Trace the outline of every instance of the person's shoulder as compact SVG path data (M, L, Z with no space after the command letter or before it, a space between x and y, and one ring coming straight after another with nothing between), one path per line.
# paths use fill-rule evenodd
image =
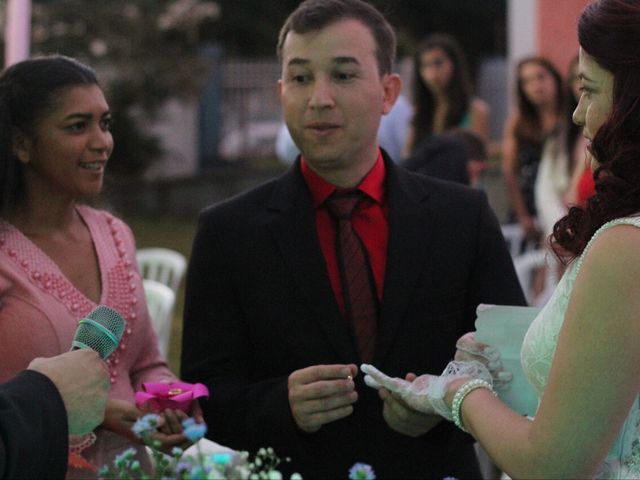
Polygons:
M584 284L589 284L601 293L606 290L610 294L620 295L627 298L640 295L640 285L637 281L640 275L640 223L612 222L599 231L590 242L578 261L578 272Z
M418 185L432 196L439 197L455 198L464 201L471 201L475 202L479 199L484 198L485 194L480 190L468 186L461 183L439 178L414 171L402 167L398 167L398 174L402 183Z
M635 265L640 268L640 230L640 217L615 220L604 225L594 236L587 246L584 253L585 261L587 257L606 262L621 262L621 265Z
M270 198L276 185L283 177L279 177L268 181L247 191L232 196L221 201L205 207L200 213L201 221L216 218L223 218L232 219L237 218L239 213L250 214L264 209Z

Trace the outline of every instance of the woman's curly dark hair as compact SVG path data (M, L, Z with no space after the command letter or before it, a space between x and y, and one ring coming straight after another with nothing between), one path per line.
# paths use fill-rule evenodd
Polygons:
M597 0L586 7L579 18L578 29L579 42L584 52L588 53L600 66L613 74L613 97L611 113L594 137L590 147L591 154L597 159L599 166L594 173L596 194L588 200L585 208L572 207L566 216L556 223L550 241L556 255L567 263L580 255L595 232L608 221L640 212L640 56L637 49L640 44L640 2L636 0Z

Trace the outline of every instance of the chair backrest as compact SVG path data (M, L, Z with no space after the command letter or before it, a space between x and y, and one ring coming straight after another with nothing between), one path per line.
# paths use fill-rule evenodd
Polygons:
M186 258L180 253L171 249L159 248L147 248L139 249L136 254L137 260L141 274L144 279L149 279L157 281L169 287L177 293L181 281L184 275L187 264Z
M502 233L512 258L514 258L528 251L535 249L535 243L525 239L523 228L517 223L513 223L511 224L505 224L501 225Z
M149 279L144 279L143 283L147 305L154 329L158 337L159 349L164 358L167 358L171 334L174 308L176 299L176 294L171 288L159 282Z
M536 249L527 251L517 256L513 260L514 266L523 291L528 304L531 305L534 303L533 281L534 277L539 269L546 266L549 273L552 269L552 265L548 264L547 259L547 251L540 249ZM551 281L553 275L545 274L545 282Z

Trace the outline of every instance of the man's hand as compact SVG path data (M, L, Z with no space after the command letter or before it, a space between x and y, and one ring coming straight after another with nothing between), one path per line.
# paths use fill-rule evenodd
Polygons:
M383 402L383 417L390 428L399 433L413 437L417 437L426 433L439 423L443 419L437 415L431 415L420 412L412 408L396 394L384 388L379 388L379 395ZM406 375L405 381L413 382L416 378L416 374L410 373Z
M298 428L308 433L317 432L323 425L349 416L353 411L352 404L356 402L358 397L353 380L358 371L356 365L321 365L308 367L294 372L289 376L288 382L289 402L292 414Z
M36 371L49 377L56 386L62 398L67 412L69 431L69 435L80 435L88 433L103 422L110 384L108 369L95 351L87 349L82 349L69 352L50 358L36 358L29 365L28 369Z

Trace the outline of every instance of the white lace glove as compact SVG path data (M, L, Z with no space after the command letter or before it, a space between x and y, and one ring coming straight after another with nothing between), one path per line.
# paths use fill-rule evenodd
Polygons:
M360 368L366 374L364 380L367 385L376 389L384 388L399 395L408 405L418 411L428 414L437 414L450 421L452 420L451 410L445 403L444 398L447 391L447 385L454 380L462 378L468 378L472 379L479 378L493 384L491 375L484 365L476 361L466 362L453 361L448 364L441 376L425 374L418 377L412 382L407 381L400 378L392 378L381 372L373 366L368 364L362 364Z
M476 361L482 363L489 371L493 380L493 385L496 390L504 390L512 379L513 374L504 368L499 351L493 347L476 341L474 332L469 332L458 339L456 346L457 350L455 354L454 360L460 362L465 362Z

